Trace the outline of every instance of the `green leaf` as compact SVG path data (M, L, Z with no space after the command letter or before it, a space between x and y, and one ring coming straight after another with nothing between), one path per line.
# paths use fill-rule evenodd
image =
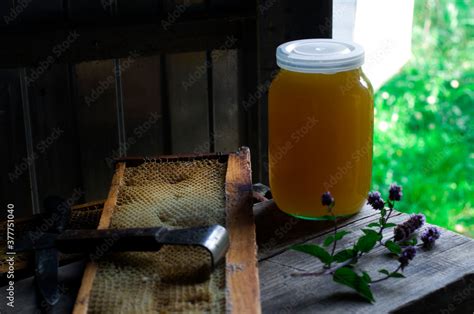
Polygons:
M378 223L371 223L366 227L380 227L380 224Z
M363 230L366 230L374 231L373 230L367 229L362 230L366 233L365 235L359 238L356 244L356 247L358 251L364 252L368 252L373 249L373 248L377 242L381 239L381 235L380 235L376 232L371 233Z
M362 229L367 231L363 231L365 234L370 236L377 240L377 241L382 240L383 236L378 232L371 229Z
M403 251L402 250L400 246L394 242L390 240L385 242L385 246L390 252L398 255L399 254Z
M384 269L380 269L379 272L386 275L389 275L390 273L388 270Z
M412 235L412 238L402 242L400 242L401 247L402 246L415 246L417 244L418 240L415 234L413 237Z
M343 230L338 232L335 235L336 240L340 240L348 234L352 233L349 231Z
M380 210L382 218L381 218L382 220L384 216L385 218L386 212L386 211L385 207Z
M390 274L389 277L398 278L404 278L406 277L402 274L397 272L394 272Z
M362 279L366 281L368 283L370 283L372 280L368 273L367 272L363 272Z
M334 281L348 286L355 289L356 284L358 280L358 275L352 269L345 267L343 267L336 270L333 276Z
M324 240L323 245L323 246L327 247L328 246L332 243L334 242L334 236L332 235L330 236L329 236Z
M367 281L366 282L367 277L360 276L351 269L347 267L343 267L337 270L336 270L333 276L333 280L338 283L342 284L349 287L353 289L357 292L368 301L373 302L375 301L370 288Z
M389 228L394 227L397 225L394 223L387 223L383 225L384 227L385 228Z
M323 245L327 247L328 246L335 241L337 241L341 239L346 235L350 233L350 231L343 230L338 232L334 235L331 235L326 238L323 244Z
M378 237L379 236L378 232L371 229L362 229L362 232L364 232L364 234L369 235L369 234L375 237Z
M313 244L299 244L301 245L297 245L290 247L293 249L313 256L317 258L323 263L327 265L328 264L332 262L332 256L323 248L317 245Z
M355 253L356 252L352 249L345 249L335 254L333 258L336 262L341 263L354 257Z

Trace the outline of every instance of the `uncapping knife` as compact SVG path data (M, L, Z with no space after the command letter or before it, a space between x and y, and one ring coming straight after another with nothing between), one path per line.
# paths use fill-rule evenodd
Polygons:
M178 229L168 229L163 227L143 228L115 229L87 230L66 230L60 234L48 233L44 233L39 238L30 233L17 244L16 251L21 251L34 250L37 252L43 250L56 249L63 253L96 253L100 251L102 256L104 251L109 252L142 251L158 251L164 245L198 246L203 248L210 254L212 267L219 263L225 255L229 245L229 236L227 230L223 227L219 225L208 226Z

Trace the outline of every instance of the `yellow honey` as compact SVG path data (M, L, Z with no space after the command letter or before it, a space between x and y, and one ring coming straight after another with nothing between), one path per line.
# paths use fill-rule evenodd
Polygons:
M282 69L274 79L269 91L269 172L272 195L279 208L289 214L306 219L320 219L331 214L321 203L322 192L330 191L336 201L332 214L342 216L350 215L358 212L364 204L371 182L373 123L373 93L369 81L362 72L360 56L362 47L349 42L349 49L342 43L331 40L303 40L294 42L293 47L286 46L293 54L289 61L280 56L279 65ZM354 54L350 48L358 49L359 59L353 57L347 62L347 55ZM302 63L295 62L299 54L303 55L304 59ZM302 42L304 47L298 51L297 44ZM315 56L311 56L314 48ZM321 46L323 51L316 49Z

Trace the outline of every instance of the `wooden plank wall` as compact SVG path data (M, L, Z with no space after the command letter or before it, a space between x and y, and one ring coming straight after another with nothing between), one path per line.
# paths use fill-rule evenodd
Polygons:
M110 178L113 171L112 164L107 164L107 158L113 158L113 152L119 150L118 133L118 124L115 95L115 76L113 60L105 60L80 63L75 66L75 79L77 90L75 97L77 114L77 122L81 155L81 161L80 165L83 178L84 189L87 200L96 199L104 197L104 189L110 182Z
M28 89L32 131L34 147L38 157L35 161L39 201L52 194L60 195L66 199L74 199L79 202L83 198L81 170L78 166L80 159L80 151L77 142L78 138L75 117L75 110L72 104L71 82L70 77L71 68L66 64L52 65L54 66L34 80L32 74L38 70L34 68L28 71L30 79Z
M332 1L235 1L194 0L181 19L168 30L163 30L160 25L129 27L85 27L75 45L56 61L63 62L48 67L27 89L27 97L31 119L27 124L32 134L30 141L25 141L24 115L19 70L0 70L0 129L4 131L0 137L0 146L7 148L0 160L1 204L11 197L24 209L32 202L30 190L33 186L37 191L39 201L49 194L58 194L65 198L78 197L73 193L78 186L83 193L80 200L91 200L106 197L112 174L111 159L115 157L138 155L150 156L165 153L231 151L242 145L248 145L252 150L253 181L267 182L266 152L267 142L267 111L266 92L276 69L274 54L276 46L285 41L301 38L331 36ZM20 38L18 45L7 45L10 49L1 49L3 66L36 63L49 54L59 34L68 35L67 28L48 33L16 32L5 28L5 38L14 42ZM132 12L122 6L109 13L90 1L55 1L48 7L36 8L31 16L26 13L22 18L42 18L34 14L41 11L44 16L85 22L99 18L104 24L109 16L116 18ZM30 143L33 149L54 134L55 128L60 134L32 164L37 175L32 183L26 170L13 185L6 178L26 156L26 144ZM152 1L142 0L135 8L142 13L158 14ZM208 9L211 14L219 13L212 18L187 19L187 15L206 13ZM239 18L219 16L238 8L243 15ZM25 42L40 42L30 57L30 48L22 48ZM172 6L164 7L164 13L171 11L180 1L164 1ZM236 36L240 42L228 44L229 37ZM57 15L56 8L69 10ZM7 12L9 7L2 4L0 10ZM31 67L25 72L31 74L36 68ZM89 12L88 4L99 16ZM14 23L23 23L21 18ZM141 48L144 52L132 50Z
M27 157L25 141L25 128L24 128L22 107L19 74L19 70L0 70L0 145L1 149L0 160L0 192L1 206L11 203L15 205L15 211L17 215L25 215L31 212L31 202L30 185L27 167ZM6 209L1 211L6 214ZM3 213L0 218L5 218Z
M126 58L54 65L28 84L28 96L30 104L31 126L35 150L38 154L34 161L37 176L38 198L40 202L48 195L55 194L76 203L104 198L109 188L113 170L112 159L122 156L154 156L165 153L228 151L236 150L241 143L239 128L239 93L238 54L236 49L222 50L207 53L203 51L150 56L141 56L139 52L133 52ZM7 174L26 156L24 127L18 74L19 70L2 70L0 80L0 96L2 100L0 110L1 127L4 131L0 137L0 145L6 148L8 154L2 154L2 186L1 193L2 203L8 199L8 195L24 209L20 215L31 214L30 183L27 169L14 184L9 184ZM30 76L39 69L29 68L27 72Z
M239 86L238 55L236 49L219 49L209 53L203 52L184 53L167 55L167 77L171 130L171 137L172 153L195 152L234 151L241 145L241 139L239 125Z
M162 106L162 97L160 73L161 71L160 56L152 56L150 57L137 57L132 65L131 60L126 58L121 59L124 104L125 130L127 141L127 155L132 156L152 156L164 153L164 128ZM130 64L129 68L126 64Z
M171 145L173 153L183 153L191 151L209 151L209 117L207 77L206 56L205 52L192 52L167 55L166 62L168 77L170 121L171 129Z
M240 75L241 75L238 64L238 51L233 48L228 50L214 50L212 54L212 65L213 89L214 125L213 129L214 131L213 138L215 151L227 152L234 151L244 143L243 130L241 128L242 123L240 113L240 94L241 88Z

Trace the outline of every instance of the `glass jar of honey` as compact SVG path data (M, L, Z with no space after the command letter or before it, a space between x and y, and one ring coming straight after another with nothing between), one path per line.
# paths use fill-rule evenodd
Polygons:
M364 50L360 45L350 42L343 42L331 39L308 39L288 42L279 46L276 51L277 61L280 71L274 78L269 91L269 168L270 186L274 200L281 210L296 217L308 219L325 219L328 215L345 216L357 213L364 205L371 183L373 127L373 91L369 81L360 68L364 61ZM329 190L336 201L331 213L321 203L321 195Z

